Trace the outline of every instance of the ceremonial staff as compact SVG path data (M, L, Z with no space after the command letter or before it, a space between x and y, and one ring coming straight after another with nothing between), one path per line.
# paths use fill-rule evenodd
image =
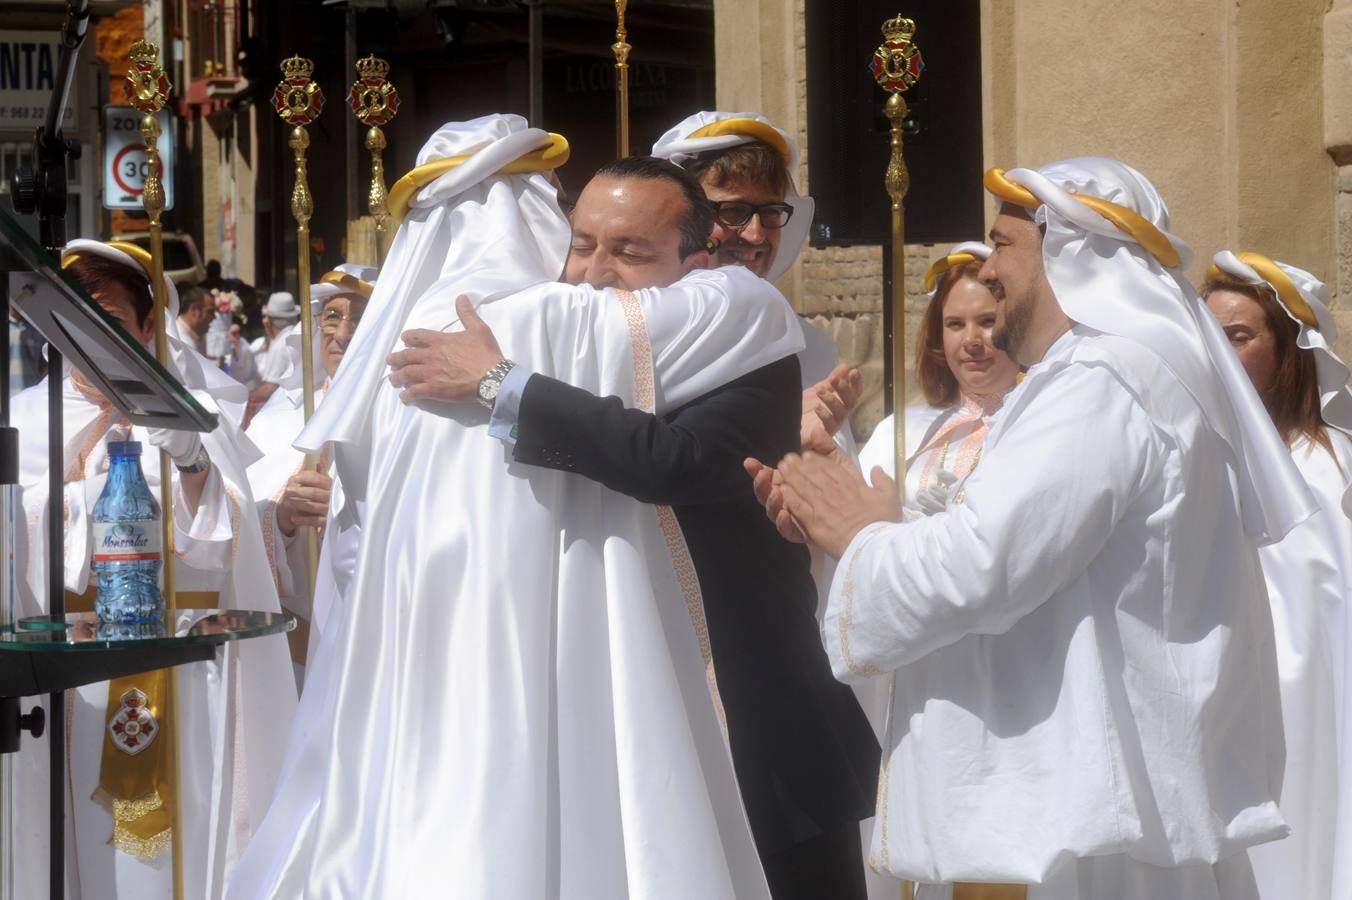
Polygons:
M143 195L143 207L148 217L156 358L162 367L169 367L166 314L167 298L165 283L161 216L165 203L157 142L162 130L156 115L167 100L171 84L159 61L159 47L155 43L142 40L133 44L128 53L133 65L127 73L124 88L128 100L142 115L139 129L145 143L147 167ZM173 897L178 900L184 896L183 867L183 843L179 740L179 707L177 669L166 672L166 703L169 721L167 730L169 779L172 787L171 813ZM166 605L166 633L175 634L176 606L176 556L174 542L173 486L171 462L167 449L159 450L159 480L164 582Z
M905 337L905 242L904 199L909 187L909 174L904 160L902 126L908 109L903 94L915 84L924 68L920 52L912 41L915 30L915 22L899 15L884 22L882 28L884 39L872 57L870 68L879 86L889 94L885 107L885 113L890 123L891 153L885 176L886 190L891 199L891 242L889 250L892 276L890 303L892 323L893 406L896 480L903 499L905 494L906 455L905 432L906 370L907 345Z
M295 157L295 183L291 198L291 210L297 224L298 299L301 313L301 346L304 419L308 421L314 413L314 334L310 295L310 244L308 223L313 212L313 199L308 187L306 155L309 140L307 128L322 112L325 100L322 90L311 78L314 70L313 61L295 55L280 63L284 78L275 89L272 103L279 116L292 127L289 143ZM307 528L307 545L311 593L314 589L319 550L317 530ZM313 455L306 455L305 467L318 472L319 460Z
M388 124L396 116L400 103L398 92L387 79L390 67L386 61L370 55L355 63L359 78L351 87L348 97L348 103L357 119L368 128L364 143L372 156L372 172L368 198L368 208L375 222L377 250L376 265L382 265L389 248L390 236L388 229L389 215L383 166L382 153L386 146L386 140L381 126Z
M615 0L617 19L616 41L611 48L615 56L617 116L617 158L625 158L630 154L629 125L628 57L632 47L627 41L627 32L625 22L625 15L628 0Z

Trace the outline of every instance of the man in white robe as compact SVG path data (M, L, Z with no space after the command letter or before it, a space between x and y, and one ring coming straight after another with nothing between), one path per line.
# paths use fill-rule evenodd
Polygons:
M919 883L918 898L964 897L963 881L1008 884L1002 896L1047 900L1241 900L1258 896L1246 849L1287 834L1277 807L1283 755L1273 636L1255 544L1279 539L1313 510L1313 502L1220 330L1182 275L1187 246L1168 233L1168 209L1145 177L1116 161L1087 158L987 175L987 185L1003 203L991 234L995 249L980 272L1002 307L996 343L1030 371L994 418L981 464L963 484L965 502L903 526L895 484L876 469L872 488L854 470L817 458L788 457L775 473L751 463L759 491L785 531L798 527L840 560L822 633L839 678L851 680L892 672L894 688L873 852L874 865Z
M466 293L495 333L512 340L523 365L644 408L662 411L802 348L796 318L779 293L747 272L695 273L666 290L622 294L556 284L570 232L544 171L566 160L566 144L509 115L444 126L419 153L419 167L391 190L392 210L407 210L359 331L318 414L297 443L313 451L330 441L345 499L332 510L325 541L355 524L363 531L355 567L320 635L277 797L230 890L238 898L303 896L517 898L765 898L766 891L723 741L699 598L683 543L658 510L562 472L504 465L504 447L487 432L487 411L404 405L387 379L386 358L406 330L457 326L456 294Z
M320 472L305 468L305 454L291 446L304 426L301 338L298 328L287 337L292 361L278 388L254 417L246 432L263 454L247 470L270 566L283 609L298 617L298 628L289 634L298 685L302 682L314 611L305 527L323 528L334 487L330 465ZM311 286L311 305L316 334L314 355L316 388L315 405L320 405L349 345L372 292L377 272L371 267L343 263Z
M158 498L158 446L164 446L175 460L174 516L180 620L191 621L201 607L278 611L243 467L257 452L237 428L245 400L244 388L196 353L170 324L172 365L197 401L220 418L216 429L204 435L132 426L66 362L63 385L66 541L64 578L68 611L91 610L98 583L90 568L92 508L103 490L108 465L107 441L129 439L143 444L142 471ZM226 646L215 661L179 666L181 774L186 896L198 900L221 897L226 877L265 811L280 766L283 736L294 715L296 696L289 679L284 638L272 636ZM120 819L116 834L110 798L92 799L108 787L100 773L119 750L104 742L112 708L108 681L66 692L67 739L66 888L69 898L166 897L172 893L167 831L143 841L133 818ZM16 540L18 616L44 615L47 595L48 449L46 419L48 385L46 379L14 398L11 416L20 433L20 477L17 493L22 512ZM47 895L48 749L45 741L26 741L16 760L14 806L16 897L35 898ZM149 293L148 255L134 246L75 240L66 246L62 261L97 257L126 268ZM178 295L166 277L169 323L175 322ZM137 337L150 337L148 320L122 324ZM189 490L185 471L207 467L205 479Z

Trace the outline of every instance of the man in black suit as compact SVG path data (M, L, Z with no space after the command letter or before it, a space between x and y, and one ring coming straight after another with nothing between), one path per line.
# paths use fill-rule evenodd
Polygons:
M731 382L661 418L511 366L486 327L470 310L464 332L442 334L391 356L393 383L416 390L413 395L447 401L492 400L494 432L511 444L515 461L577 473L642 501L672 506L694 563L707 619L714 663L739 787L775 900L864 898L859 821L873 815L880 748L850 689L834 680L816 628L816 591L806 550L781 540L758 504L741 465L745 458L777 459L800 448L802 397L798 359L789 356ZM666 161L639 156L605 166L583 190L573 214L573 238L564 280L623 290L669 285L702 261L712 227L712 210L694 178Z

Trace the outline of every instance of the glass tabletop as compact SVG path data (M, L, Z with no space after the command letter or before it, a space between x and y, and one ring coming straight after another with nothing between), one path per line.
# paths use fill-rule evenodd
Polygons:
M0 651L76 651L190 644L216 644L287 632L296 627L296 619L288 614L241 610L207 610L179 610L173 635L161 621L140 626L100 625L96 612L89 612L22 619L17 622L0 626Z

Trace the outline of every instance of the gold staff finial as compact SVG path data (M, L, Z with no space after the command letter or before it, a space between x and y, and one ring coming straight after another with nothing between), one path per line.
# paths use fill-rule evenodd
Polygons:
M617 115L617 157L622 158L627 157L630 151L629 128L628 58L632 47L627 41L625 17L628 0L615 0L617 20L616 41L611 48L615 56Z
M312 79L314 63L295 54L279 65L284 77L274 91L272 103L279 116L292 127L288 143L293 151L295 164L295 182L291 198L291 210L297 225L297 249L298 299L301 315L301 346L304 419L308 421L314 412L314 331L310 295L311 286L309 221L313 213L313 199L308 186L306 152L310 142L306 128L322 113L325 101L323 91ZM318 531L308 527L307 543L311 589L313 593L318 557ZM317 456L306 455L306 468L317 471L319 464Z
M156 358L163 367L169 364L166 313L167 308L161 216L165 206L165 195L161 178L161 163L157 145L162 130L157 115L168 100L171 83L159 60L159 47L154 42L139 40L128 50L132 65L126 75L124 90L128 102L142 114L139 129L145 145L147 169L142 197L143 207L148 217ZM179 747L179 708L176 671L170 670L165 681L168 717L166 738L170 741L168 772L172 795L169 799L173 898L180 900L184 895L182 824ZM176 554L174 544L173 480L168 451L161 449L159 455L159 480L167 634L174 635L176 615Z
M884 22L882 28L884 39L873 55L869 68L878 84L888 95L884 111L890 123L891 153L885 176L885 186L891 201L891 242L890 251L892 278L890 303L892 315L893 337L892 343L893 405L896 474L898 486L904 498L906 448L905 439L906 362L907 352L905 333L905 264L904 199L909 187L909 175L903 155L903 123L908 110L903 94L917 82L924 68L923 60L913 40L916 27L913 20L899 15Z
M348 104L359 121L368 128L364 144L372 156L372 174L368 197L368 206L376 225L377 241L377 265L383 264L389 243L388 223L390 219L384 175L382 153L386 147L386 139L381 126L388 124L397 114L401 102L398 92L388 80L389 63L370 54L356 63L358 78L349 91Z

